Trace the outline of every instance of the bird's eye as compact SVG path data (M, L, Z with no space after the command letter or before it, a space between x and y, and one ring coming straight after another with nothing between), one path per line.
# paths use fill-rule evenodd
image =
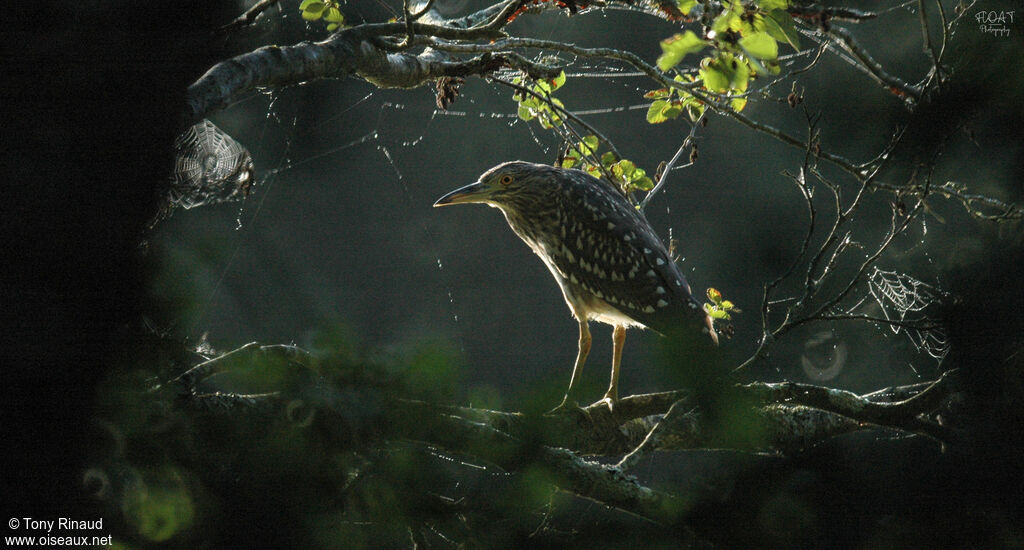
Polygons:
M512 183L513 179L514 178L510 175L505 174L501 177L499 181L501 184L506 186Z

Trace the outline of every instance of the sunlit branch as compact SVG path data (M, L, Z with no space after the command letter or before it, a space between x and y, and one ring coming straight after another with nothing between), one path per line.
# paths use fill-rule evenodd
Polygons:
M666 76L656 68L632 52L610 48L586 48L563 42L548 40L509 37L486 44L458 44L446 43L434 40L423 42L433 48L454 53L477 53L506 51L512 49L535 49L559 51L582 57L610 59L625 62L639 70L666 87L687 90L694 88L699 84L678 82Z
M918 0L918 12L922 35L924 52L930 57L932 67L930 73L929 82L933 77L941 88L943 80L942 71L939 55L936 51L932 41L929 26L927 10L925 4L925 0ZM943 41L943 48L945 43L945 27L944 16L940 2L936 2L943 21L942 29Z
M805 5L807 6L793 5L786 8L787 12L797 18L808 20L819 20L824 16L833 21L843 21L857 23L876 18L878 14L874 12L859 10L853 8L843 7L828 7L817 4Z
M219 28L218 32L225 32L251 25L265 11L279 2L279 0L260 0L235 19Z
M840 27L831 27L827 33L857 60L877 82L896 95L916 102L920 100L922 91L919 87L910 85L895 76L888 73L882 67L857 41L847 30Z
M919 200L917 204L907 214L901 223L895 223L896 212L894 215L893 226L882 242L870 256L863 262L855 275L851 277L846 287L835 296L820 306L808 317L815 318L821 316L827 311L841 302L861 280L866 272L889 246L895 237L902 233L910 224L916 216L922 210L923 200ZM795 326L791 323L790 327Z
M667 182L670 173L683 154L687 147L691 146L695 138L696 131L706 116L706 111L704 111L697 120L692 123L689 133L680 145L676 152L663 169L660 178L654 187L644 198L639 204L640 210L645 209L650 200L662 189Z

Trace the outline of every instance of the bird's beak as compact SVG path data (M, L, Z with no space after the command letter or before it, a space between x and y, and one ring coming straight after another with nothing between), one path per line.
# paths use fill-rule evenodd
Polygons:
M484 184L480 182L475 182L450 192L436 201L433 206L437 207L455 204L463 203L486 202L488 195L488 187Z

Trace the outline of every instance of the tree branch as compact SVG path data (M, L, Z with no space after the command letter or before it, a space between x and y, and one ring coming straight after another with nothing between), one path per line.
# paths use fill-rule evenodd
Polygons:
M489 73L505 63L498 58L482 56L463 62L454 62L434 51L428 50L417 55L405 53L388 53L378 37L402 32L406 28L402 23L363 26L344 30L321 42L315 43L304 42L293 46L267 46L217 64L187 89L185 123L191 124L233 103L246 93L262 87L281 88L317 79L359 76L382 88L413 88L443 76L460 76ZM465 30L414 23L415 32L443 37L464 38L496 37L501 35L487 30Z
M235 19L219 28L217 32L225 33L243 27L250 25L265 11L279 2L279 0L259 0L259 1Z
M885 71L882 67L856 40L847 30L840 27L831 27L826 33L831 37L855 58L873 79L892 93L910 102L915 103L921 99L922 91L920 87L911 85Z

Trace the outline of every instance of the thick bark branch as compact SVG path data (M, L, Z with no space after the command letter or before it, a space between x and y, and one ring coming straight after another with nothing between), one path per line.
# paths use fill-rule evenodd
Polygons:
M281 88L319 79L359 76L382 88L413 88L443 76L463 76L488 73L505 64L504 57L481 56L465 62L452 62L448 57L429 49L419 54L403 52L388 52L381 37L401 34L406 26L396 23L361 26L336 33L326 40L314 43L306 42L291 46L267 46L217 64L190 86L187 93L184 125L191 125L239 100L243 95L259 88ZM504 35L499 31L484 29L461 29L444 26L414 23L414 32L442 38L459 39L497 38Z
M939 408L955 389L955 377L950 372L925 388L919 384L860 396L843 390L793 383L758 383L731 387L737 403L746 403L725 420L704 409L689 392L676 391L625 397L611 410L602 402L571 413L540 415L449 406L397 398L375 377L325 383L317 358L294 346L262 346L252 343L200 363L152 391L160 391L201 414L235 415L240 418L253 411L269 418L283 415L296 425L312 431L324 445L346 449L354 444L374 446L397 440L418 442L497 466L511 473L538 467L548 470L558 489L685 531L686 511L694 503L646 486L625 473L649 452L715 448L755 452L791 453L804 449L841 434L883 426L929 435L948 442L952 436L921 416ZM291 382L266 392L241 394L201 391L208 377L237 370L287 369ZM584 459L584 455L625 456L616 466ZM899 399L882 403L882 398Z
M672 512L681 509L678 499L670 494L654 490L643 485L637 479L623 473L619 468L583 459L570 450L542 445L531 445L486 424L454 416L442 415L425 422L423 417L404 417L400 430L413 439L423 439L450 452L471 454L509 471L518 471L527 466L548 468L561 482L559 488L564 491L662 523L674 523L679 520Z

